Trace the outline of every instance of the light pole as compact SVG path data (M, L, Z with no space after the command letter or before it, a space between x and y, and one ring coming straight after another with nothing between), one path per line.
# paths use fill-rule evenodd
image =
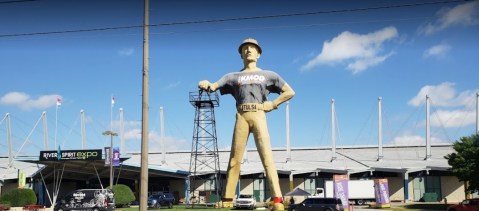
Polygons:
M112 189L113 183L113 136L117 136L118 134L112 131L106 131L101 134L105 135L109 135L110 137L110 150L109 154L110 166L110 189Z

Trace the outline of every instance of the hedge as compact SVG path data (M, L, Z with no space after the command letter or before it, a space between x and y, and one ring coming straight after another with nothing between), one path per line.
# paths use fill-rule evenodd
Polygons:
M0 198L0 203L3 204L8 204L13 207L22 207L26 205L36 204L37 202L37 198L35 192L31 189L26 188L24 189L14 189L8 192Z
M117 207L121 207L126 206L136 199L133 192L130 187L122 184L117 184L119 185L114 185L112 189L113 189L114 194L115 198L115 203Z

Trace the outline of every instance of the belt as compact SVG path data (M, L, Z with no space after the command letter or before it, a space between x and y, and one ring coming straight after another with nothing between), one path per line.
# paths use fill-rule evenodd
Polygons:
M261 110L263 110L263 104L255 103L247 103L239 105L238 104L237 109L238 111L249 112L255 112Z

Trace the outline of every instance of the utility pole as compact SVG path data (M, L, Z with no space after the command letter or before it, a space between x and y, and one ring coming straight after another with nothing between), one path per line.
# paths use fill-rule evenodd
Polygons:
M149 133L148 128L149 90L148 82L149 80L149 68L148 64L149 50L149 37L148 33L149 27L149 0L144 0L144 20L143 55L143 73L142 106L142 127L141 150L141 158L140 181L140 204L139 211L147 211L148 184L148 137Z

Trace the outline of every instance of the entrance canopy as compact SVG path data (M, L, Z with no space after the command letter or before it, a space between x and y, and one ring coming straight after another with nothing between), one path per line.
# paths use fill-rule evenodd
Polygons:
M283 195L288 196L310 196L311 194L307 192L300 188L295 188L294 190Z
M26 162L39 164L43 169L39 168L38 171L31 177L39 177L40 172L44 178L48 178L58 171L62 171L62 179L83 180L87 180L103 178L109 178L110 174L110 167L108 163L106 165L105 156L102 156L101 149L96 150L74 150L52 151L41 151L39 157L17 157L16 160ZM131 157L127 156L119 156L119 164L113 167L115 178L134 180L138 180L140 177L141 165L122 164ZM148 172L150 176L164 177L185 178L189 175L189 172L173 170L164 168L150 167L149 168Z

